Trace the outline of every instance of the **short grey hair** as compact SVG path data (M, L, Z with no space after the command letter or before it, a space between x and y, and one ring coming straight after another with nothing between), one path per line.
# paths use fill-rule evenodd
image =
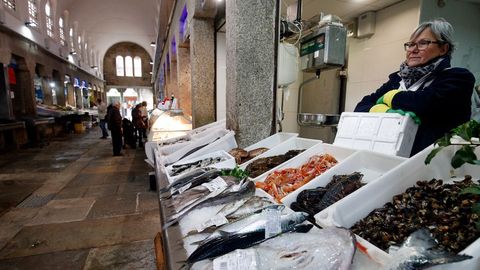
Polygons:
M424 22L419 25L412 34L410 38L412 40L419 36L425 29L429 28L437 40L442 42L445 44L449 44L449 48L447 53L450 57L453 51L454 51L455 47L452 37L454 31L452 25L443 18L439 18L433 20Z

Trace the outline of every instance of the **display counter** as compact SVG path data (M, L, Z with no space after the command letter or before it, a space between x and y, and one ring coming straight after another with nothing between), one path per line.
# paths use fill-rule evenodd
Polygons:
M287 213L298 211L309 213L309 220L325 228L345 227L354 230L359 244L353 259L348 264L349 269L376 269L399 262L394 248L388 253L378 243L374 243L359 235L368 230L370 225L361 225L371 212L381 208L396 196L418 184L420 180L429 181L437 190L441 187L430 179L443 179L447 185L464 179L465 175L480 176L480 165L467 165L454 171L450 169L450 161L454 153L454 147L448 148L437 155L430 165L425 165L424 160L433 147L428 148L410 159L375 152L368 150L357 150L308 140L294 136L279 135L270 137L246 148L250 151L270 145L267 151L240 166L247 170L252 163L261 163L269 159L277 159L278 155L301 148L306 148L296 156L279 164L263 173L259 177L251 178L256 184L255 196L262 196L275 203L284 205ZM187 232L215 216L220 207L214 206L201 210L197 209L192 211L177 223L162 231L168 269L180 269L187 258L197 247L189 244L195 241L185 236ZM460 232L448 232L452 240L461 233L472 232L470 241L461 243L461 249L454 253L463 254L456 257L457 262L433 267L428 269L480 269L480 233L475 232L473 223L479 221L479 216L469 215L473 222ZM303 201L304 195L324 188L327 193L334 189L336 183L347 183L346 180L357 183L354 189L342 187L341 191L332 195L335 199L319 209L310 206ZM167 167L161 164L156 164L157 185L160 189L176 181L169 177ZM290 178L274 182L273 176L293 173L295 169L299 170L305 178L284 187L277 186ZM161 222L162 226L175 213L172 207L166 205L172 202L161 198L159 194ZM321 169L312 176L307 176L313 168L317 169L325 165L325 161L320 160L329 154L337 161L325 169ZM212 261L206 260L193 265L192 269L214 269ZM392 226L408 226L409 218L400 223L384 220L380 224ZM430 225L424 225L435 235L435 228L447 225L437 225L434 220ZM413 229L396 242L400 245L414 231ZM255 253L263 251L263 247L257 251L256 247L248 249ZM327 240L318 238L319 248ZM446 242L436 248L446 249ZM423 227L412 222L412 228ZM426 216L440 215L433 212ZM450 225L456 223L454 219L450 221ZM316 233L311 233L317 237L323 237ZM424 210L418 209L418 216ZM272 191L273 182L276 189ZM393 232L401 230L393 228ZM327 158L327 164L332 160Z

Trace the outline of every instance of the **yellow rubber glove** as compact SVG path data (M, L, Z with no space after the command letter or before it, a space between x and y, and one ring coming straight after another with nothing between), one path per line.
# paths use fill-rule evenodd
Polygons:
M390 91L385 94L384 93L383 100L383 104L384 102L387 106L392 107L392 101L395 95L401 91L399 90L390 90Z
M373 106L372 106L369 111L369 112L376 113L384 113L388 111L390 109L391 109L390 107L384 104L377 104Z

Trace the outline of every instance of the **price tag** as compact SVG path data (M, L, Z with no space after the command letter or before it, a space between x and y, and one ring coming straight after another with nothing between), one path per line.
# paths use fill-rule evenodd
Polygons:
M179 194L181 194L187 190L192 186L192 183L187 183L189 184L185 185L178 189Z
M254 249L239 249L232 252L217 258L213 260L213 270L257 270L257 255Z
M222 215L216 215L207 221L201 224L196 225L196 228L198 232L201 232L207 228L211 226L215 226L218 227L224 224L228 223L228 219L227 219Z
M282 232L281 227L281 211L274 209L268 208L263 211L263 213L266 217L265 232L265 238L269 238L281 233Z
M226 182L220 177L218 177L208 182L201 185L205 187L211 192L213 192L220 189L224 189L228 186Z

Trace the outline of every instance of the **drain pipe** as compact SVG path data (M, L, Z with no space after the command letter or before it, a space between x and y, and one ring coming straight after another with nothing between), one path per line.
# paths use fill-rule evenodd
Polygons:
M298 101L297 104L297 123L300 125L299 117L298 117L301 112L302 114L301 110L303 97L303 86L312 81L320 78L320 69L317 69L315 72L315 76L301 83L299 87Z

